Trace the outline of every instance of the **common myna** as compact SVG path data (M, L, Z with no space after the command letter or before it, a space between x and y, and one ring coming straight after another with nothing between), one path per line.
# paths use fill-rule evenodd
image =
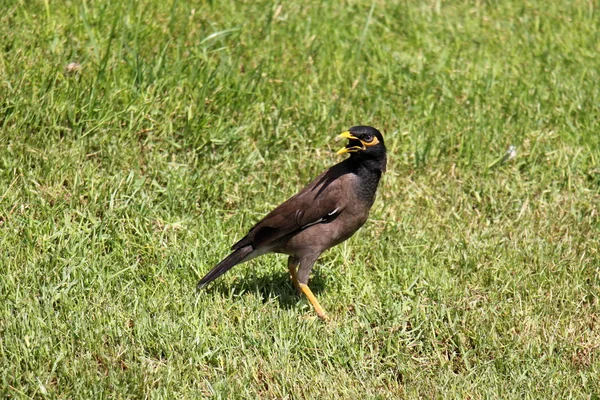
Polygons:
M327 319L327 315L307 285L312 266L323 252L351 237L366 221L371 207L375 199L377 186L383 173L386 169L386 150L382 135L377 129L367 126L354 126L339 136L349 140L347 146L338 151L337 154L349 153L350 157L328 169L295 195L276 208L254 226L245 237L232 246L232 253L218 264L200 280L197 287L201 289L236 265L267 253L281 253L289 255L288 267L294 286L306 295L321 319Z

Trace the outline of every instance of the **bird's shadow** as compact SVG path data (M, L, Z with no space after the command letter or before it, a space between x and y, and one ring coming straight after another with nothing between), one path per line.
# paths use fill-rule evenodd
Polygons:
M248 271L246 275L236 278L233 282L217 281L207 288L203 290L206 294L219 293L225 296L238 296L247 292L258 293L264 303L276 297L281 308L288 309L292 308L299 302L303 300L304 296L297 291L294 287L289 274L287 271L281 271L264 275L258 275L252 271ZM309 284L311 291L316 295L324 290L325 284L325 278L318 270L313 272Z

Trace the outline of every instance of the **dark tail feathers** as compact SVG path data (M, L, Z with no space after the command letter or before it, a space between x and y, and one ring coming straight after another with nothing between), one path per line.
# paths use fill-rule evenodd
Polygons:
M232 253L224 259L219 263L198 282L197 286L197 290L200 290L213 281L222 275L230 269L239 263L249 254L253 251L252 245L248 245L238 249Z

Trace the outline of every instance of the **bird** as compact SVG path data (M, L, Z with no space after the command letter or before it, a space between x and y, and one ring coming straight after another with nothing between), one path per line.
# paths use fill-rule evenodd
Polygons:
M342 133L338 137L348 140L347 145L338 151L337 155L349 154L349 157L326 170L295 195L278 206L250 229L246 236L231 247L231 253L206 274L197 284L197 290L200 290L235 266L268 253L280 253L289 255L287 265L291 279L298 292L303 293L312 305L318 317L323 320L328 320L328 316L308 286L309 276L313 266L322 253L348 239L367 221L370 210L375 201L377 188L383 174L386 170L387 158L383 136L378 129L368 126L355 126Z

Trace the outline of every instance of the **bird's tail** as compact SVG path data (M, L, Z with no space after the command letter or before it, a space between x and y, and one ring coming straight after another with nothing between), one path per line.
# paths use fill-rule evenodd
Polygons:
M198 282L197 286L197 290L200 290L213 281L222 275L230 269L236 265L242 262L253 250L252 245L247 245L236 250L220 262Z

